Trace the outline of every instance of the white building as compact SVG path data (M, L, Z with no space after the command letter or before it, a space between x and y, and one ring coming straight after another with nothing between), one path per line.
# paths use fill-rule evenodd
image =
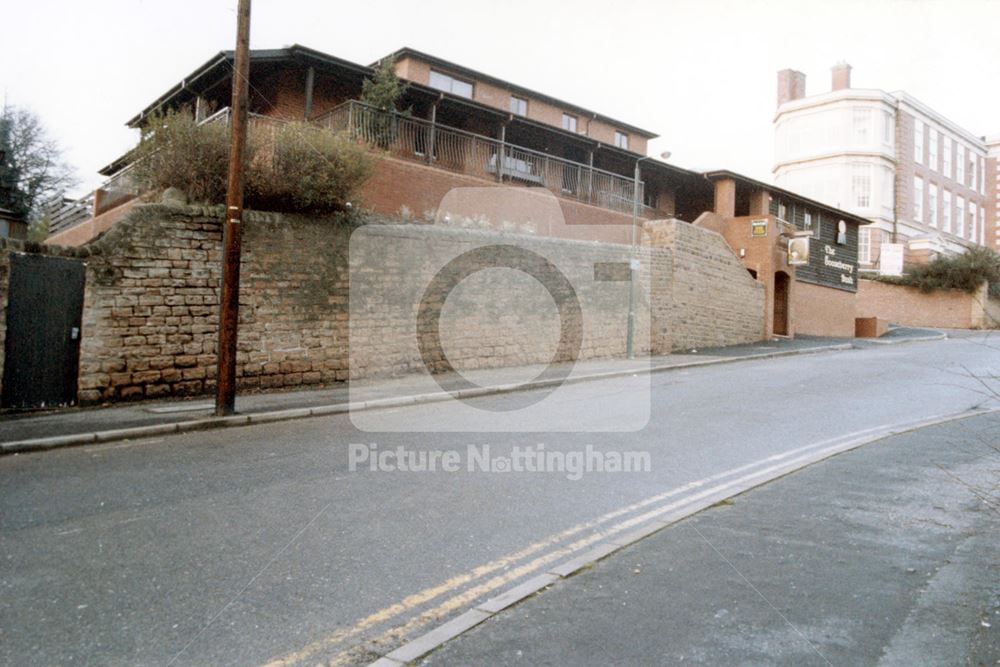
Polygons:
M778 72L778 104L775 116L775 184L870 219L873 224L862 229L859 248L863 269L878 270L883 244L900 243L909 261L926 261L937 254L961 252L975 242L1000 249L1000 237L995 237L995 198L987 189L987 145L984 138L977 137L906 93L850 88L850 66L845 63L834 66L831 91L806 97L804 73L788 70ZM992 150L1000 152L1000 143Z

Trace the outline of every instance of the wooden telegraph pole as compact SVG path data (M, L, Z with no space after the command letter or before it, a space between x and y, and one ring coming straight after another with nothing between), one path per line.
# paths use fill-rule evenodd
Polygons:
M238 335L241 239L241 221L243 210L244 188L244 156L246 141L249 67L250 0L239 0L234 72L232 78L232 99L230 113L230 131L231 135L226 212L224 224L221 291L219 324L216 408L215 415L220 416L232 415L235 410L237 333Z

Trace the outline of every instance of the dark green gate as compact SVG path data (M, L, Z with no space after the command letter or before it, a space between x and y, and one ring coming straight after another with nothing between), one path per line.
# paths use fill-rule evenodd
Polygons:
M25 409L74 405L77 401L77 386L85 273L84 263L78 260L27 254L12 254L11 259L6 326L5 353L1 403L4 408Z

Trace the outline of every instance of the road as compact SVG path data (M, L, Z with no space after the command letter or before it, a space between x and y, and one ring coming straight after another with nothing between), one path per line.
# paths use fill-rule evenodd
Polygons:
M440 404L384 411L385 433L359 433L346 415L0 458L0 660L3 664L198 665L362 664L474 605L584 550L608 534L642 525L652 513L713 488L768 470L819 443L843 441L895 425L997 404L990 391L1000 355L984 334L955 339L726 365L564 387L551 410L552 433L483 433L493 411L478 416ZM417 472L348 470L348 450L351 443L377 444L379 449L466 451L467 445L489 445L493 455L543 443L547 451L628 450L649 452L649 472L584 474L578 481L559 473ZM644 402L652 408L649 423L639 432L606 433L608 423L630 422ZM491 411L524 399L512 394L475 399Z

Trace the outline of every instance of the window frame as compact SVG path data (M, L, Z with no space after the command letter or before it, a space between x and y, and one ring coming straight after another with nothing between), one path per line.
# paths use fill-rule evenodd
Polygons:
M475 91L475 82L463 79L439 70L431 68L429 76L429 87L467 99L474 99ZM434 81L435 76L445 78L449 83L447 88L435 84ZM460 84L468 87L469 91L468 96L455 90L455 84Z
M621 148L625 150L629 150L629 134L625 132L619 130L615 130L614 135L615 147Z
M526 98L511 94L509 102L510 112L515 115L522 117L527 117L528 115L529 100ZM514 107L523 108L523 111L520 111Z
M562 129L575 133L577 133L578 123L578 116L566 112L562 112Z

